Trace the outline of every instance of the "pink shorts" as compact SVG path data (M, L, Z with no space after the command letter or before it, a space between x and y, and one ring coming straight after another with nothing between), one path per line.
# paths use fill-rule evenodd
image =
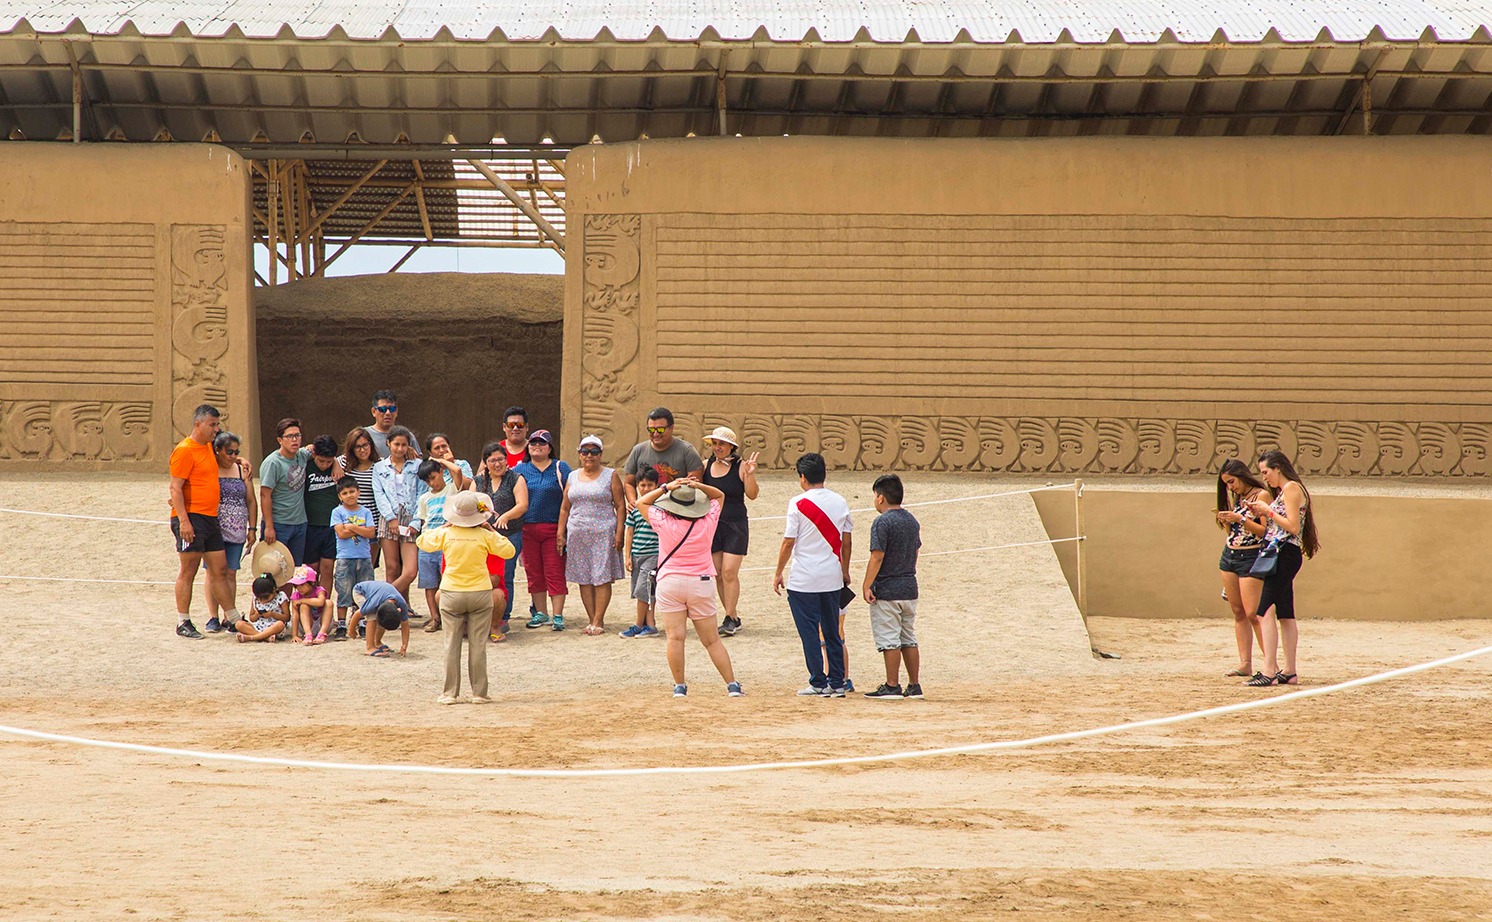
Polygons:
M656 599L656 611L660 613L685 612L691 620L701 620L715 616L717 612L716 597L716 587L714 577L702 577L695 575L669 574L658 580Z

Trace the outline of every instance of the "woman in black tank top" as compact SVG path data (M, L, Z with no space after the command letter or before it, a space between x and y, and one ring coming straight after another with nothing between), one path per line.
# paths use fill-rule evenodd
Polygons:
M737 611L740 592L740 569L749 547L749 523L745 501L757 498L758 488L755 476L757 461L756 452L744 460L740 457L737 437L731 428L721 426L704 439L714 456L704 466L702 477L704 483L721 491L724 495L723 505L712 547L713 561L718 574L717 585L725 615L719 629L721 635L732 636L742 627Z

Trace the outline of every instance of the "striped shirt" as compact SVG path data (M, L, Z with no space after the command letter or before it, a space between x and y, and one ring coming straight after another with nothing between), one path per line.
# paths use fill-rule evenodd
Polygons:
M628 512L625 523L625 527L633 529L633 534L631 544L631 553L634 559L638 559L649 556L657 556L659 552L659 540L656 532L641 513L634 509Z
M373 472L371 466L365 470L347 469L346 474L354 479L358 483L359 499L359 504L371 512L375 529L379 527L380 521L373 489Z

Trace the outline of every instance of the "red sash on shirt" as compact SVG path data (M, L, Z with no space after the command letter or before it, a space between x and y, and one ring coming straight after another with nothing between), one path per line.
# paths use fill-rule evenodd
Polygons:
M825 512L810 500L803 498L798 501L797 508L807 519L814 524L825 539L836 556L842 559L842 539L840 531L835 527Z

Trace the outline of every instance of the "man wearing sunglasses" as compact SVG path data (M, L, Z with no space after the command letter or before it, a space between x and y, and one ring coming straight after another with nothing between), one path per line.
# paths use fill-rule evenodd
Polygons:
M636 508L637 498L637 473L644 468L651 468L657 473L659 483L668 483L679 478L699 479L703 470L703 461L694 446L674 438L674 416L667 407L658 407L651 411L647 420L648 440L638 443L631 451L624 466L625 476L624 484L629 511Z
M394 428L398 417L398 401L393 391L384 389L376 392L372 399L371 411L374 423L364 428L372 440L380 458L387 458L389 454L388 440L390 431Z
M528 459L528 419L526 409L520 406L510 406L504 412L503 434L504 436L503 445L508 467L513 469Z

